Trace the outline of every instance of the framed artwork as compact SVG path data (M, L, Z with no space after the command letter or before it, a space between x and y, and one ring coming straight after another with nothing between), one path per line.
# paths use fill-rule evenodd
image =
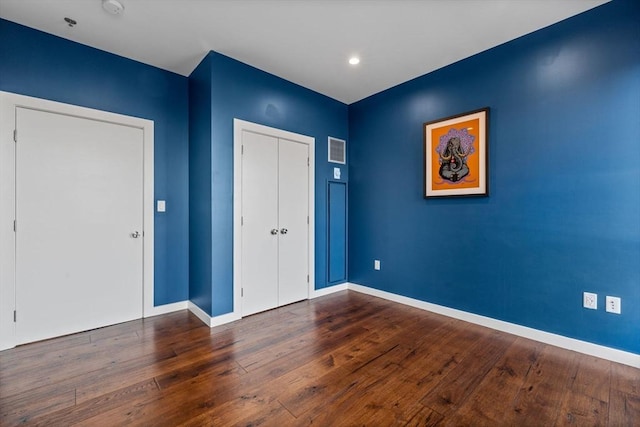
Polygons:
M425 123L424 126L424 197L481 196L488 196L488 123L489 107Z

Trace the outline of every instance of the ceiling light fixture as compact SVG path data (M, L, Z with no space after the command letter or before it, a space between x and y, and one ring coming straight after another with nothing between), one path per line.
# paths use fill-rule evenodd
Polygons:
M111 14L116 15L120 15L122 14L124 10L124 6L117 0L103 0L102 2L102 6L104 10Z
M360 63L360 59L359 58L354 56L355 57L351 57L348 62L352 65L356 65Z

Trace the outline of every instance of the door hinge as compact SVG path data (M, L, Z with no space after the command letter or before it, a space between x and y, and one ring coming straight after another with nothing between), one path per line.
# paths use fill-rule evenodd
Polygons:
M307 283L309 283L309 275L307 275Z
M13 138L14 142L18 143L17 142L17 129L14 129L13 134Z
M242 227L244 222L243 221L243 216L241 216L241 225Z
M244 153L244 145L241 145L241 155L245 154Z
M310 160L308 157L307 161L307 165L310 166Z
M243 297L243 288L241 288L241 297Z
M17 322L17 312L15 309L13 312L13 319L14 323Z
M307 216L307 224L311 223L309 221L309 216Z
M16 232L17 230L17 222L15 219L13 222L13 231Z

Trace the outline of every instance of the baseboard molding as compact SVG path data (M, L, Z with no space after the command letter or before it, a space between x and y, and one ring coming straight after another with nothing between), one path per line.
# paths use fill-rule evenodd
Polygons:
M347 289L428 311L504 332L530 339L547 344L593 356L634 367L640 368L640 355L611 348L547 332L483 316L443 306L403 296L348 282Z
M343 283L315 290L313 292L309 297L309 299L312 299L320 297L348 289L348 285L347 283Z
M191 301L187 301L184 308L187 308L203 322L210 327L218 326L238 320L239 320L243 317L239 313L233 312L214 317L210 316L203 310ZM331 294L336 292L343 291L348 289L348 283L343 283L313 291L309 298L312 299Z
M192 301L188 301L188 309L195 315L204 323L208 326L211 327L219 326L228 323L241 319L240 315L234 312L233 312L218 316L210 316L203 310L194 303Z
M188 304L186 300L179 302L157 306L155 306L150 309L146 310L143 317L146 318L169 313L186 309L188 308Z

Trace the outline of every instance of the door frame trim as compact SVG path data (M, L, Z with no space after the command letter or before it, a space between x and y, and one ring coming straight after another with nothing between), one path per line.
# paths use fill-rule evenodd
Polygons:
M154 122L149 120L17 94L0 91L0 201L0 276L0 351L16 346L15 326L13 315L16 306L15 259L15 234L13 228L15 217L15 147L13 137L16 121L16 111L18 107L95 120L138 128L143 131L143 276L143 298L142 317L154 315Z
M308 254L309 278L307 299L311 298L315 291L315 163L315 138L234 118L234 140L233 205L233 312L234 318L242 318L241 299L242 233L241 227L242 197L242 131L246 130L274 137L303 143L309 145L309 167L308 192L309 196L308 205L309 213Z

